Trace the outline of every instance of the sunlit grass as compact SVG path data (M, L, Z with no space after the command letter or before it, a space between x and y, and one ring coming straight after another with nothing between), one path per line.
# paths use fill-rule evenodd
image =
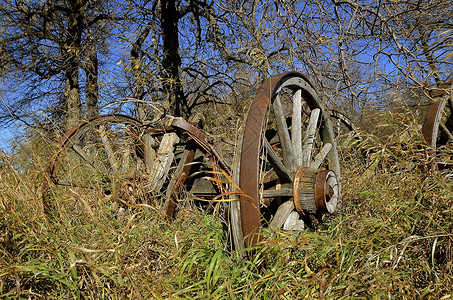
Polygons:
M43 163L38 152L26 160L19 154L1 157L0 186L0 298L55 299L170 299L174 298L197 299L378 299L383 298L418 299L451 299L453 283L453 184L442 174L431 171L424 166L430 163L417 128L409 120L404 127L386 124L394 133L383 137L361 132L361 138L349 147L343 146L341 153L343 164L342 183L343 203L340 212L325 218L323 223L315 230L308 230L296 235L280 232L268 232L262 244L249 259L244 259L230 248L224 221L194 206L190 199L184 199L174 220L166 220L151 206L132 208L121 211L106 198L94 199L82 194L74 195L79 201L87 203L89 209L83 213L74 206L65 206L74 199L57 199L64 214L57 213L55 220L43 215L40 199ZM27 155L34 151L30 148Z

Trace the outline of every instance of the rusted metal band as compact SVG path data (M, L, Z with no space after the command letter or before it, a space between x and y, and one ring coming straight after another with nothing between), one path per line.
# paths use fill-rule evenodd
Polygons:
M448 100L444 96L448 89L452 87L453 83L453 78L446 81L437 89L432 93L433 101L429 106L425 116L425 119L423 124L422 131L424 137L428 145L434 149L437 147L437 141L439 126L442 117L442 113L446 105Z
M442 99L438 99L430 105L425 116L425 120L422 128L422 132L425 139L428 145L433 148L436 148L436 144L437 140L439 125L441 121L443 111L446 104L446 101Z
M326 195L327 191L325 189L325 184L327 176L329 172L328 170L323 170L318 172L316 179L315 190L315 202L318 212L324 213L328 212L326 204L326 196L331 197L331 195Z
M138 125L144 124L139 120L133 117L127 115L119 114L106 114L104 115L100 115L94 116L86 120L81 121L80 123L73 127L64 134L60 139L56 147L55 153L50 159L46 168L46 175L52 182L53 180L52 175L56 167L56 163L62 152L64 152L70 139L81 130L81 128L90 123L106 118L114 118L123 119L129 121Z
M243 233L246 247L251 247L260 241L261 237L253 233L257 228L261 227L260 201L258 176L259 172L259 155L266 113L269 107L274 90L277 88L279 83L286 77L301 77L313 87L307 78L303 75L297 72L287 72L274 75L265 80L257 92L249 110L244 129L241 151L240 172L239 180L240 188L243 194L240 198L240 209Z
M225 171L226 171L228 175L231 175L231 168L227 165L223 159L215 149L212 145L213 139L205 134L204 132L190 123L180 118L174 118L171 123L173 127L180 130L182 134L186 134L187 137L189 137L198 144L201 149L209 156L213 157L216 164Z

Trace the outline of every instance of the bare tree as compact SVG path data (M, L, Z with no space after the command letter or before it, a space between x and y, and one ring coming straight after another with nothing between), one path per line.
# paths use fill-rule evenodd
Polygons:
M442 0L428 1L386 1L370 2L365 4L357 1L343 0L334 0L335 12L338 16L338 24L343 26L342 37L347 39L349 48L354 52L362 55L355 58L358 63L372 67L368 71L376 80L393 87L412 86L429 88L432 83L439 84L451 74L452 62L445 58L448 48L443 47L443 43L435 43L440 32L453 27L453 15L450 2ZM355 57L348 55L347 60L352 61Z
M96 47L98 39L102 37L100 29L101 20L108 20L110 16L94 11L101 8L102 2L82 0L71 1L67 0L52 0L50 1L6 1L0 8L0 14L2 19L0 41L1 55L0 59L4 74L9 78L11 83L21 87L8 94L10 98L2 115L2 120L8 120L11 116L25 120L27 113L26 107L30 107L29 112L38 108L45 109L50 106L54 108L59 106L64 116L63 121L67 129L78 123L82 117L83 111L81 96L81 85L80 70L85 71L85 85L86 115L92 115L97 113L98 94L97 89L97 52Z
M101 0L95 1L80 0L16 1L3 1L0 7L1 21L0 43L1 51L1 73L19 88L11 96L21 95L9 103L9 113L25 116L24 105L34 103L31 107L36 108L37 101L52 110L54 118L63 115L68 128L82 117L96 114L101 93L99 89L99 46L106 41L103 34L110 32L119 38L101 46L112 49L127 48L126 72L111 80L123 89L116 90L104 100L110 102L115 97L131 96L143 100L159 101L166 104L173 115L186 117L206 103L235 103L234 97L250 98L254 87L271 74L288 70L296 70L305 73L317 88L325 102L332 106L341 107L352 115L357 114L369 103L376 103L391 90L409 87L429 87L444 80L452 72L449 39L439 39L439 34L452 28L452 15L449 0L394 1L386 0L371 2L348 0L319 1L273 0L220 1L206 0L131 0L119 2L114 11L107 11ZM114 29L105 28L111 19L121 20ZM142 106L137 108L140 118L146 118L146 108ZM113 65L106 65L104 69L113 70Z

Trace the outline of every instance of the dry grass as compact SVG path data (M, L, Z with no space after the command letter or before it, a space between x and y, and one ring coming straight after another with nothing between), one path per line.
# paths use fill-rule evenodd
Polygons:
M193 206L188 199L173 221L166 221L151 207L130 209L121 214L107 202L94 208L89 205L85 212L65 206L65 199L58 199L61 209L66 211L66 217L49 220L44 217L39 199L43 168L42 149L28 145L26 152L10 156L2 154L0 176L0 298L55 299L157 299L180 298L207 299L291 299L295 298L352 299L429 299L451 299L453 291L453 183L446 180L444 174L422 171L429 160L425 155L418 128L408 115L398 115L385 125L390 135L383 136L361 133L362 140L355 140L355 145L343 148L341 155L343 162L343 207L339 213L325 218L325 222L315 231L306 231L296 236L269 232L266 241L250 260L243 260L229 248L223 222L217 217L207 214ZM94 199L85 199L83 195L74 195L83 203L92 203Z

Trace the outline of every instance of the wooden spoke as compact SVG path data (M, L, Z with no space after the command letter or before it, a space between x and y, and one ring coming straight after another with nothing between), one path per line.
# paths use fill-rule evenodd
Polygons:
M74 144L70 146L78 156L79 155L85 162L86 162L93 167L94 167L94 163L89 155L82 150L78 145Z
M176 133L168 133L164 135L164 136L158 149L155 162L149 176L151 190L158 193L162 187L165 181L166 177L165 177L168 173L175 154L174 151L174 145L180 140Z
M440 128L441 134L446 137L446 138L449 142L453 141L453 135L449 130L444 123L441 123L439 124Z
M303 157L301 166L309 166L311 158L313 146L314 141L317 128L317 125L320 113L320 109L318 108L314 108L311 113L307 129L305 133L305 134L302 147Z
M277 155L270 144L267 140L268 139L264 139L264 145L266 152L266 157L272 167L276 173L279 178L284 182L292 182L292 177L290 171L286 168Z
M111 144L108 137L108 133L106 132L107 128L106 125L101 125L100 128L100 135L102 142L102 144L107 154L108 160L110 162L110 166L113 170L115 177L118 173L118 163L116 160L114 152Z
M314 159L310 164L310 168L314 169L318 169L321 165L323 161L325 161L326 158L332 148L332 144L330 143L326 143L321 149Z
M273 103L273 109L276 123L277 127L277 131L280 141L283 154L283 162L285 166L291 170L294 163L292 147L288 128L286 123L286 119L280 99L281 98L277 95Z
M274 189L263 190L261 194L262 197L264 198L268 198L287 197L292 197L293 193L293 191L292 184L283 184L281 188L277 189L273 188Z
M144 137L144 143L145 149L144 153L145 163L148 173L150 173L152 169L152 167L156 158L156 150L155 152L154 147L157 143L157 142L150 134L145 134Z
M279 206L279 207L272 220L269 226L275 230L279 230L283 225L295 207L293 201L286 201L286 202Z
M121 173L124 174L126 174L129 170L130 172L130 162L132 158L130 157L132 148L128 146L132 144L131 137L127 137L125 143L121 146L123 146L121 150L122 154L121 163Z
M301 96L302 90L298 89L295 93L293 97L293 103L292 126L292 148L294 153L295 159L295 164L300 167L303 163L302 154L302 124L301 120L302 116L302 98Z

